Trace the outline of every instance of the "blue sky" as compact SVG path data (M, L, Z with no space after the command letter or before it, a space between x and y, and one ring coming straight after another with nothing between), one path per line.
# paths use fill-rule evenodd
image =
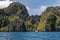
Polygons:
M35 14L39 15L45 10L47 10L45 9L49 6L59 6L60 4L60 0L10 0L13 1L20 2L25 5L27 9L29 14L32 15L37 15ZM7 1L8 0L6 0L6 1Z

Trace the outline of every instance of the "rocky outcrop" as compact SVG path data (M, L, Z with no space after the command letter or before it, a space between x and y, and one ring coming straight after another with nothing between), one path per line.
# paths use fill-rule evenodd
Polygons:
M17 32L24 31L28 31L26 29L25 22L29 15L25 6L25 5L22 4L18 2L13 2L15 3L11 3L7 8L1 9L0 10L0 31L11 31L9 32L15 31L19 31Z
M7 32L29 32L42 31L49 31L47 32L52 31L60 31L60 7L56 6L57 7L47 7L47 8L44 12L43 11L41 15L33 15L29 16L29 15L25 6L25 5L22 4L18 2L13 2L15 3L11 3L7 8L0 9L0 31L3 32L1 31L5 32L9 31Z
M49 7L43 12L41 16L39 25L38 26L38 30L41 31L55 31L60 30L59 26L56 25L59 25L60 17L60 7L56 7L58 6L54 7Z

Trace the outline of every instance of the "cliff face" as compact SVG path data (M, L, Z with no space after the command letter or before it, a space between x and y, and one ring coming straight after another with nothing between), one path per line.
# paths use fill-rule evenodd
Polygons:
M58 6L54 7L48 7L41 15L40 22L38 26L38 30L41 31L60 31L60 7L56 7Z
M37 27L40 20L40 16L37 15L33 16L29 16L29 15L26 8L23 4L16 2L12 3L6 8L2 9L0 9L0 31L4 31L15 32L15 31L18 32L25 32L29 31L27 32L31 31L35 31L37 29L36 25Z
M11 4L6 8L2 9L0 9L0 31L27 31L26 28L25 24L24 23L29 15L26 8L23 4L16 2L15 2Z
M29 15L26 8L23 4L17 2L11 3L10 6L9 6L3 10L5 11L7 15L11 16L14 15L19 16L20 19L26 20L26 19Z
M38 25L40 21L40 15L31 15L33 16L29 16L25 23L27 31L30 32L35 32L37 29Z
M22 4L17 2L13 2L15 3L11 3L7 8L0 9L0 30L1 32L4 31L8 32L6 31L11 32L16 32L14 31L19 32L31 32L34 31L32 32L39 31L60 31L60 7L56 6L57 7L47 7L47 9L40 15L35 15L29 16L29 15L25 6L25 5Z

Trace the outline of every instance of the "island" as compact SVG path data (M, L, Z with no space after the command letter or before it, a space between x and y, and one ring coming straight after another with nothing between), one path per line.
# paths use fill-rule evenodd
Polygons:
M43 14L39 15L29 15L28 10L27 12L26 6L21 3L17 2L15 2L11 3L8 7L1 9L0 10L0 32L51 32L60 31L60 6L54 6L56 7L50 6L52 7L47 7L45 11L41 13ZM33 12L33 14L34 14L34 13Z

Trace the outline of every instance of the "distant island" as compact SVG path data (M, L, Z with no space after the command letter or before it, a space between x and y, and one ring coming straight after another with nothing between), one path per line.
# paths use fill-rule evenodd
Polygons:
M54 6L48 7L47 8L44 12L43 11L41 15L32 15L30 16L25 6L25 5L22 4L18 2L15 2L11 3L8 7L1 9L0 10L0 32L51 32L60 31L60 6L52 7Z

